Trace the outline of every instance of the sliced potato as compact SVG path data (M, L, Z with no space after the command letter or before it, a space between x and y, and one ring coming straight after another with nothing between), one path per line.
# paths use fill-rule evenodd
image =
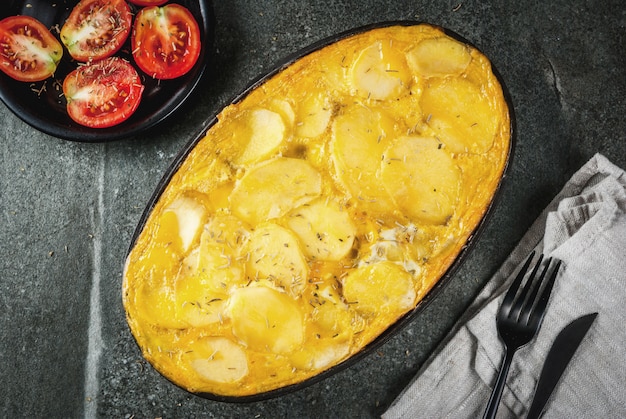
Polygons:
M297 208L288 215L287 224L290 229L294 231L300 240L305 255L313 259L330 260L337 261L346 256L351 249L356 235L356 228L349 213L336 202L319 199Z
M238 289L232 294L229 305L229 313L232 324L232 333L247 346L256 351L283 354L291 353L300 347L304 338L303 314L293 299L286 294L265 286L253 286Z
M274 98L269 102L268 107L269 109L281 115L284 123L287 128L292 128L295 123L295 117L296 119L295 111L292 105L289 100L283 99Z
M332 108L325 95L307 95L303 101L298 105L295 122L296 128L296 136L312 138L321 135L326 129L329 123L332 113Z
M336 116L333 126L333 134L331 146L332 156L337 176L348 192L350 192L359 204L380 212L389 211L394 208L393 203L385 190L380 187L380 164L391 133L393 133L394 127L393 123L381 113L360 105L348 107L341 115Z
M203 229L199 247L193 250L183 262L181 271L179 273L179 278L196 276L201 282L201 286L216 292L225 292L231 287L240 284L243 279L242 268L238 261L241 256L242 249L249 236L250 232L242 221L233 216L221 214L213 217L207 222Z
M165 217L169 211L176 216L178 230L178 234L182 251L187 252L196 238L200 235L201 229L207 214L206 209L202 203L190 196L180 195L162 211Z
M184 322L187 326L196 327L204 327L213 324L220 323L223 321L226 304L229 296L225 293L213 290L204 284L206 277L198 276L184 277L178 282L175 293L176 305L175 315L180 322Z
M235 162L239 164L246 164L255 162L268 156L277 149L284 139L286 130L285 123L282 116L278 113L262 108L257 108L243 113L232 126L234 142L240 146L241 151Z
M315 297L310 301L314 308L311 315L312 325L318 338L332 338L336 342L344 340L350 340L353 333L360 331L363 326L361 320L358 316L343 300L340 291L335 289L330 286L327 286L314 293Z
M295 208L318 197L321 193L321 176L319 172L304 160L289 158L276 158L257 165L247 172L235 187L229 198L231 208L236 215L253 226L264 220L280 217Z
M204 227L201 239L201 246L207 246L216 245L223 248L223 253L230 255L234 257L238 257L241 249L251 234L250 229L243 221L232 215L220 213L215 215L208 221Z
M308 370L323 368L339 361L348 355L353 333L360 331L363 326L358 316L341 298L340 292L329 285L314 292L309 300L309 304L315 307L311 314L310 322L307 329L308 339L301 349L291 355L290 360L296 368Z
M222 291L243 281L243 273L235 259L235 255L228 251L225 246L208 243L203 243L199 250L198 261L197 276L204 277L203 286L210 288L211 290Z
M241 281L242 273L240 269L231 269L226 265L220 249L216 246L204 246L193 251L184 261L174 287L174 296L176 304L176 318L192 327L201 327L221 321L224 309L225 301L229 298L226 289Z
M249 370L247 357L243 348L236 343L224 337L205 337L193 343L189 351L184 356L193 370L205 380L220 383L233 383L238 381L247 375Z
M414 306L416 293L411 275L404 270L402 266L386 261L360 267L349 273L343 280L343 295L347 302L359 312L367 316L375 316L385 318L398 316Z
M246 269L248 280L267 279L293 295L300 295L305 286L308 275L308 267L307 262L299 246L298 240L290 230L272 223L267 223L256 229L251 235L247 245L246 260Z
M140 320L149 324L173 329L177 329L186 327L186 323L177 316L175 295L171 287L164 285L159 286L149 285L137 287L136 298L135 304L142 310L138 311L141 318Z
M200 245L189 254L183 262L175 284L176 316L181 320L194 327L202 327L222 321L229 290L234 287L242 284L244 280L243 267L238 260L242 248L246 242L250 233L246 228L242 221L233 216L221 214L211 218L204 227L200 240Z
M432 224L443 224L452 216L457 203L461 185L461 172L450 156L436 139L428 137L414 137L406 136L396 140L385 153L385 159L382 164L382 180L386 189L393 197L400 209L411 218Z
M298 369L311 370L322 370L346 357L349 353L350 348L349 343L345 341L335 342L331 339L326 339L313 342L311 346L307 346L291 355L290 360L293 365Z
M427 123L450 151L457 153L470 153L481 154L487 152L492 146L496 135L498 119L492 116L496 113L491 107L491 103L479 86L465 79L458 78L433 79L426 85L420 103Z
M406 63L404 56L401 52L393 48L390 41L378 41L363 50L357 59L356 59L352 68L352 83L358 94L362 97L377 100L384 100L392 97L396 98L406 92L411 79L411 75Z
M418 76L429 77L440 77L450 75L459 75L463 73L468 66L471 60L471 55L468 47L446 36L431 38L425 39L417 44L414 48L407 52L407 61L409 66Z

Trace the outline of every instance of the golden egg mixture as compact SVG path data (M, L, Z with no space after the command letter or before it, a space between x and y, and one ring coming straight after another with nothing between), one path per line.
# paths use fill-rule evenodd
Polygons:
M228 396L254 395L303 381L341 362L358 352L419 302L448 269L484 215L503 174L509 154L510 122L506 100L486 56L427 24L379 28L349 37L302 57L261 84L239 102L226 107L206 135L187 156L157 201L126 262L123 286L123 300L130 328L146 359L169 380L192 392Z

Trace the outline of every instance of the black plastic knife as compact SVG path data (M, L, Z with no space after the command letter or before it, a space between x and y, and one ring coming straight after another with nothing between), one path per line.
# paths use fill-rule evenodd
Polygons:
M564 371L595 319L598 313L591 313L575 320L563 328L563 329L556 337L547 355L535 392L534 398L527 417L529 419L534 419L539 418L545 406Z

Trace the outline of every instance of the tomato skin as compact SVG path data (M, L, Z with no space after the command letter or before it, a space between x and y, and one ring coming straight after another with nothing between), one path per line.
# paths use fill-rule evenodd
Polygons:
M81 0L73 9L63 26L60 33L61 40L73 58L83 62L106 58L116 53L121 47L129 36L132 25L132 15L129 5L123 0Z
M198 59L201 47L200 30L197 22L189 10L177 4L170 4L160 7L154 6L141 9L136 16L131 38L133 58L140 69L150 76L157 79L171 79L179 77L191 70Z
M127 0L131 3L140 6L159 6L164 4L169 0Z
M11 77L19 81L33 82L44 80L53 75L63 54L63 49L61 45L51 33L41 22L30 16L11 16L0 21L0 69Z
M138 107L144 87L137 72L128 61L118 57L109 57L109 58L80 66L66 77L63 84L63 91L67 101L67 110L70 117L79 124L93 128L105 128L119 124L129 118Z

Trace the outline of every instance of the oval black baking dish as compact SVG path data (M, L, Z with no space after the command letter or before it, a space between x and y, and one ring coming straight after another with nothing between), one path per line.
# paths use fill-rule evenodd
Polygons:
M501 86L508 109L510 137L503 171L491 200L482 218L470 235L453 262L426 295L418 302L416 306L388 327L385 331L359 351L343 361L316 375L303 381L276 389L257 394L240 396L226 396L210 393L192 393L202 397L214 400L232 402L251 402L276 397L311 385L355 364L378 348L401 330L408 323L419 317L424 308L440 294L442 289L449 283L457 270L471 251L485 227L500 195L500 188L510 166L515 140L514 114L511 101L502 78L492 64L491 69ZM375 29L393 26L405 26L421 24L423 22L405 21L390 21L359 27L321 40L281 61L274 69L251 83L243 92L235 97L230 103L238 103L266 81L302 57L345 38ZM158 184L141 217L130 242L129 255L157 202L174 175L197 144L205 137L207 130L217 123L217 115L208 119L193 138L176 157ZM438 27L447 35L473 48L478 49L457 33L447 29Z

